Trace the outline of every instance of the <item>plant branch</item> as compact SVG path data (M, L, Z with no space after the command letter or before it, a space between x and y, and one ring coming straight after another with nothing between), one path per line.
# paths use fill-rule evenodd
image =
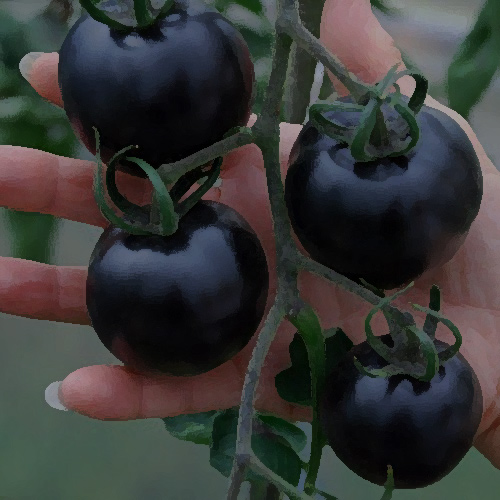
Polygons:
M283 15L277 20L277 25L283 32L288 34L298 45L319 61L346 87L357 102L370 90L370 86L362 82L343 65L338 58L322 45L319 39L312 34L301 22L299 14L296 6L294 0L283 0Z
M251 447L252 424L254 415L254 410L253 405L257 386L264 361L277 329L285 316L285 311L283 306L282 299L278 296L275 301L269 312L253 352L252 357L248 366L243 389L239 414L238 423L235 457L230 478L230 484L227 497L228 500L237 500L238 495L245 476L245 470L249 463L249 458L252 452Z
M190 171L195 169L202 165L212 161L218 157L223 157L231 151L237 148L250 144L254 142L254 136L251 129L245 127L239 132L181 160L168 164L163 165L157 169L163 181L168 184L174 181L173 177L178 178Z
M244 477L244 471L247 465L246 458L252 456L251 439L254 410L253 406L258 382L262 367L279 325L284 318L290 305L298 295L296 256L295 246L291 236L291 228L284 199L284 189L282 181L279 154L280 135L279 131L280 111L291 43L291 39L287 35L277 34L274 50L273 65L262 113L253 127L255 142L261 149L264 161L276 243L278 282L277 296L260 333L247 369L242 395L238 424L236 449L227 500L236 500Z
M296 320L304 325L303 332L308 330L306 323L316 324L307 342L309 361L319 368L314 372L321 380L318 386L314 386L314 409L313 441L306 482L307 492L314 492L324 440L318 420L318 404L324 376L324 347L318 348L318 339L323 342L321 327L313 310L300 299L298 288L298 273L301 268L333 281L339 286L374 305L379 305L381 298L371 291L343 276L301 255L298 251L292 237L292 230L285 201L279 154L280 136L280 115L291 47L293 39L335 74L354 96L360 99L372 89L356 79L301 23L295 0L280 0L278 18L275 26L277 35L275 42L271 74L261 114L252 128L223 141L174 165L176 170L180 167L190 170L194 161L198 166L224 154L224 146L231 149L253 141L261 150L264 162L276 245L276 263L278 282L276 298L260 332L248 366L243 387L238 422L235 456L230 478L227 500L236 500L248 468L276 486L292 499L313 500L306 493L302 493L269 469L254 456L251 445L252 429L256 392L262 368L277 330L283 319ZM391 312L391 306L387 304L381 308Z

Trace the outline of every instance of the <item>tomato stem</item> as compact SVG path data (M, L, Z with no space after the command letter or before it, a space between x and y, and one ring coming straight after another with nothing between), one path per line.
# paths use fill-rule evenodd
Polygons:
M322 450L326 442L320 425L319 416L319 409L323 394L326 370L325 347L323 333L318 317L311 307L303 304L297 314L287 317L292 324L296 327L304 341L306 346L311 374L311 388L313 413L311 450L304 490L308 494L313 494L322 456Z

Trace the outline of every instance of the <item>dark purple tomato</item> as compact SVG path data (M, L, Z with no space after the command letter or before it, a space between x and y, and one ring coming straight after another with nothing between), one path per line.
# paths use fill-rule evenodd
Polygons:
M456 467L471 447L482 416L482 392L477 378L472 368L460 353L444 363L430 382L422 382L407 376L400 375L387 378L374 378L360 374L352 361L355 355L364 366L382 368L388 364L365 342L352 348L327 379L325 394L321 411L321 422L329 444L340 460L360 477L382 486L387 480L387 465L393 465L395 488L417 488L427 486L441 479ZM436 346L439 353L448 346L444 343L436 340ZM381 337L385 344L393 346L389 334Z
M59 79L65 110L76 133L88 149L95 155L94 126L99 130L101 143L101 155L105 161L122 148L132 145L140 145L131 156L138 156L156 168L162 164L180 160L220 140L233 127L246 125L251 112L254 77L253 65L247 45L239 32L219 13L193 1L176 1L170 14L145 32L122 34L86 15L76 22L68 34L60 50ZM121 169L144 178L142 170L132 163L122 162Z
M352 279L362 278L371 284L383 289L393 289L414 280L426 270L444 264L454 255L463 242L473 221L478 213L482 197L482 178L479 161L467 136L457 123L441 111L424 106L417 116L421 136L415 148L406 155L363 163L354 160L347 145L322 134L309 123L300 133L291 152L285 188L285 196L289 214L295 233L303 246L313 259ZM358 122L355 113L330 112L324 115L342 123L352 125Z
M91 257L87 281L87 306L92 325L103 344L122 362L140 371L158 371L175 375L194 375L208 371L229 360L248 343L263 317L268 293L269 279L266 258L259 240L247 222L233 209L220 203L201 201L180 220L178 231L169 237L131 235L116 227L109 225L100 238Z

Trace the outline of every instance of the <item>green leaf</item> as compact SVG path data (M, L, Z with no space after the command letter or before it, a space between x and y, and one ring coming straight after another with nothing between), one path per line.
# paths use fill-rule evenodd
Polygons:
M259 415L259 418L275 435L283 437L289 444L292 449L297 453L301 452L305 447L307 443L307 437L303 430L299 428L295 425L287 421L277 417L269 415Z
M236 409L230 409L222 412L214 419L212 437L212 442L210 448L210 465L220 472L224 477L229 477L232 468L236 446L236 440L238 413Z
M270 436L257 434L252 436L252 447L254 452L264 465L277 474L289 483L295 486L299 483L302 467L302 462L293 449L282 442L277 440Z
M306 347L304 342L300 334L296 333L289 347L290 358L292 362L292 366L276 375L275 379L275 383L279 396L283 399L289 402L305 406L309 406L312 404L311 400L312 396L311 391L311 378Z
M301 336L296 332L290 345L289 349L292 366L278 374L275 379L275 383L279 396L289 402L309 407L312 403L311 398L311 375L309 367L306 346ZM330 374L335 367L342 358L353 346L352 342L340 328L333 328L325 332L325 341L326 375Z
M478 103L489 86L500 64L500 2L496 0L487 0L474 26L461 45L448 70L447 88L450 107L467 118L473 106Z
M287 433L273 434L271 426L265 425L265 429L260 428L254 429L252 437L252 448L255 454L264 465L293 485L298 486L302 465L302 461L288 441L283 436ZM216 417L213 425L212 442L210 450L210 465L226 477L230 475L235 454L238 416L238 412L235 408L223 412ZM259 477L250 471L246 474L246 480L253 481L258 481ZM267 421L265 416L263 420L259 417L263 421ZM276 422L272 423L276 427Z
M163 418L166 429L171 435L181 440L188 441L198 444L210 445L212 436L214 419L222 412L214 411L185 415L181 415L174 417Z

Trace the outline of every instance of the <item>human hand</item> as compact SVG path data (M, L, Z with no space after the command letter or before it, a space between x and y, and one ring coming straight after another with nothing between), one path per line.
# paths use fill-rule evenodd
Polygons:
M500 341L495 338L500 321L500 301L497 290L500 274L500 260L495 251L500 239L496 218L499 207L500 181L498 172L487 157L469 125L455 113L428 97L426 103L447 113L466 131L481 161L484 180L484 193L481 209L465 243L453 259L440 269L429 272L416 281L415 287L394 303L403 307L410 301L427 305L429 287L435 282L442 290L442 312L458 326L463 336L462 352L474 369L480 381L484 400L484 413L475 444L496 466L500 467L500 433L496 432L500 421L499 398L500 368L496 362L500 353ZM76 370L63 381L60 393L66 407L93 418L111 420L166 417L185 413L227 408L239 404L245 370L253 347L253 342L232 360L206 374L188 378L164 376L152 377L136 373L124 366L92 366ZM0 146L0 205L19 210L44 213L102 227L107 225L94 200L92 186L95 163L64 158L25 148ZM33 318L90 325L86 309L85 294L86 268L50 266L11 258L0 258L0 311ZM354 74L366 82L377 82L402 57L373 15L368 0L326 0L322 25L322 40ZM226 156L221 172L222 186L211 190L204 198L219 201L233 207L247 219L263 243L271 270L270 307L276 287L274 244L269 203L261 153L255 145L249 145L234 151ZM317 277L303 272L300 279L302 296L312 304L320 316L323 327L341 326L357 344L364 339L364 319L372 306ZM308 419L311 411L287 403L279 397L274 386L274 376L289 365L288 346L296 329L283 322L267 359L260 381L256 409L275 413L289 419ZM42 96L56 105L62 105L57 79L58 54L45 54L36 60L28 76L29 81ZM118 173L117 183L121 191L133 202L144 205L150 200L151 192L147 181ZM282 124L280 155L284 176L290 150L301 128L297 125ZM381 314L373 320L373 329L381 334L388 331ZM413 91L413 79L406 77L398 81L404 94ZM448 331L439 324L437 337L448 342L453 341ZM412 311L417 321L423 321L423 315Z

